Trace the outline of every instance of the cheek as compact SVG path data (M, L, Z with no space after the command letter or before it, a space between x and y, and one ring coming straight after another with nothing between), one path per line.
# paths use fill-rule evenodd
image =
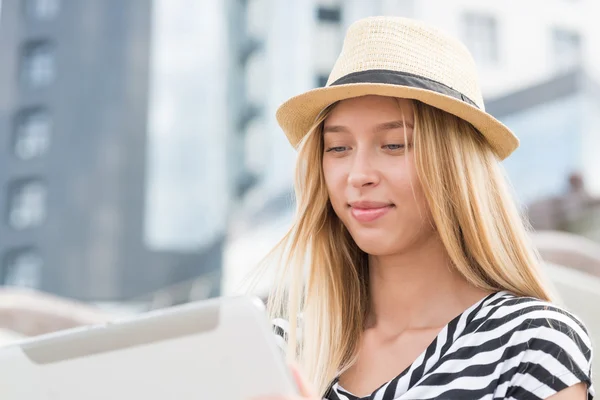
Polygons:
M396 205L412 214L428 218L429 214L429 207L424 192L413 163L409 162L403 162L402 165L396 165L395 168L390 168L386 178L395 201L399 204Z
M400 162L396 162L385 169L384 178L386 186L388 186L393 195L398 197L404 201L409 196L413 199L420 191L420 186L414 170L411 164L402 161Z
M337 165L333 165L325 161L323 163L323 173L327 190L332 204L336 211L340 204L346 204L345 191L347 179L345 171Z
M423 190L423 188L419 181L413 181L412 187L408 182L404 192L404 196L406 207L405 206L406 217L412 219L416 225L431 225L431 214L429 206ZM414 221L415 217L418 221Z

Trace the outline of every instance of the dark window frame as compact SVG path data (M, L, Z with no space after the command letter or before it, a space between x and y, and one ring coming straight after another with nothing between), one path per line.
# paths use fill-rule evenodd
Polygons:
M6 194L5 222L10 229L21 232L37 228L43 225L47 218L48 200L49 192L47 182L43 177L36 175L33 176L21 177L8 182ZM15 205L14 200L15 193L20 189L31 183L38 183L42 185L45 191L44 193L42 217L37 222L27 226L21 227L15 226L13 221L11 221L11 214Z
M26 41L21 45L18 74L18 80L21 84L23 86L30 89L36 89L46 87L53 83L56 79L57 75L57 69L56 44L54 40L47 38L34 38ZM32 60L34 59L36 51L41 51L46 49L52 56L52 76L43 82L33 82L30 71Z
M9 266L17 260L19 256L24 255L28 253L32 253L40 258L41 262L40 265L38 288L41 283L41 278L43 271L44 266L44 262L43 257L40 250L37 246L32 245L28 245L24 246L20 246L8 249L4 254L2 258L2 264L0 270L0 285L8 285L7 279L11 272Z
M341 6L325 6L321 5L317 7L316 15L317 13L317 20L323 23L341 23L342 17L342 10Z
M50 144L47 145L45 150L41 153L28 158L24 158L18 154L17 146L19 142L22 132L21 130L26 127L26 123L27 119L41 114L46 116L48 120L48 141L52 141L53 125L53 120L51 112L49 108L43 105L36 105L22 108L14 115L13 119L10 145L12 155L19 160L27 161L43 157L48 151Z

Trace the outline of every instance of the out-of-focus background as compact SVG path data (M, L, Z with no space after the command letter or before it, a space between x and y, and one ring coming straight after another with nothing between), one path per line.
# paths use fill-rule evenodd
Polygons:
M478 63L487 110L514 130L523 144L504 164L520 203L537 231L533 237L547 263L545 267L565 305L582 317L600 344L600 76L600 3L595 0L224 0L0 0L0 268L0 344L19 338L200 299L239 293L246 276L289 226L293 212L292 177L295 154L273 117L277 106L288 97L325 84L349 23L369 15L400 15L425 20L465 41ZM254 291L264 297L270 283L268 277Z

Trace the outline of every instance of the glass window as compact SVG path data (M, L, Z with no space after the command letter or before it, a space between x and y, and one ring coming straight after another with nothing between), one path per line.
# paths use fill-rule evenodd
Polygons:
M336 24L318 24L315 28L312 40L313 42L312 52L313 58L312 63L314 70L318 73L320 72L331 71L335 63L341 47L343 35L340 25Z
M38 87L50 84L55 79L55 59L54 46L48 41L43 40L28 43L23 47L21 76L24 83L31 87Z
M318 74L316 77L316 83L317 87L322 87L326 86L328 79L328 75L324 74Z
M560 70L567 70L577 65L581 62L582 48L581 37L579 33L573 31L561 29L554 29L552 32L552 48L554 65Z
M247 25L248 35L252 37L265 37L268 35L269 25L265 23L268 19L272 12L270 2L269 0L249 0L246 2L247 6L246 21Z
M13 150L15 155L22 160L29 160L40 156L46 153L50 144L51 126L51 119L49 114L45 109L39 108L35 108L20 112L17 117L15 122L14 131Z
M266 100L267 92L265 89L269 83L267 65L267 60L264 52L257 52L250 57L246 65L245 72L246 88L247 94L246 92L247 100L251 103L260 104L264 104Z
M45 184L40 179L30 179L17 182L10 185L8 195L9 195L8 222L11 227L15 229L20 230L37 226L41 224L45 218L46 214L46 202L47 192Z
M260 176L264 172L268 158L268 147L266 132L266 126L264 120L261 118L254 118L247 126L244 138L245 152L244 159L245 163L244 168L256 175Z
M341 8L338 6L319 6L317 10L317 16L318 20L322 22L333 23L340 23L341 19Z
M49 20L55 18L59 11L60 7L60 0L25 0L25 9L26 15L30 18L40 20Z
M395 15L409 17L413 16L415 12L415 6L416 0L396 0L392 1L382 2L382 14L389 15Z
M32 288L39 288L40 286L43 262L39 253L34 248L23 248L25 249L14 250L8 253L5 259L3 279L3 284L13 286Z
M493 65L498 63L499 59L498 29L496 19L492 16L470 13L468 13L463 16L464 27L463 34L464 41L476 61L484 65Z

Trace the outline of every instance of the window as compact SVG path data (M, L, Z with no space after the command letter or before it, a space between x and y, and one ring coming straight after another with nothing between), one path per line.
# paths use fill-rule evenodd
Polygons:
M46 86L54 80L55 76L55 61L54 46L48 41L43 40L28 43L24 46L22 55L21 72L21 77L24 84L31 87L37 87Z
M248 0L246 3L246 23L248 36L266 38L268 35L269 24L264 23L272 13L272 7L269 0Z
M41 108L35 108L20 112L17 116L14 127L13 151L16 156L23 160L29 160L41 156L47 152L50 143L51 127L51 122L49 113L45 110Z
M339 24L317 24L314 30L312 50L312 65L315 72L322 73L331 70L335 63L342 44L343 33Z
M257 184L258 180L258 176L253 173L249 171L243 171L240 175L237 180L236 187L236 196L239 198L243 198L249 190Z
M578 65L581 61L582 49L581 36L576 32L563 29L554 29L552 32L552 42L553 62L557 69L562 70L566 70Z
M477 62L488 66L497 64L499 60L498 41L498 31L497 22L494 17L485 15L469 13L464 15L464 28L463 35L465 43Z
M415 13L415 6L416 0L396 0L392 1L382 2L382 14L389 15L393 15L409 17L413 16Z
M26 16L32 19L41 20L49 20L55 18L58 13L60 6L60 0L25 0L25 10Z
M247 103L244 107L238 120L238 132L244 132L247 128L251 121L260 116L263 111L262 111L261 107L255 104Z
M264 104L266 101L267 92L265 89L269 83L267 58L263 52L258 52L251 56L246 65L245 72L244 70L245 75L246 93L247 101L254 104Z
M246 65L248 61L252 56L254 54L262 47L262 43L258 39L254 38L247 38L242 44L240 51L240 64Z
M316 78L316 81L317 87L322 87L326 86L328 79L328 75L324 74L318 74Z
M9 186L8 217L8 222L11 227L18 230L30 228L40 225L46 217L46 202L47 192L45 184L40 179L28 179L16 182Z
M33 288L39 288L41 283L42 259L39 253L34 248L24 248L9 252L4 261L4 271L2 283L6 285Z
M248 125L244 137L244 168L254 174L260 176L264 172L267 165L268 157L268 148L269 148L265 134L266 130L266 125L262 118L254 118Z
M331 23L341 23L341 8L338 6L319 6L317 10L317 19L322 22Z

